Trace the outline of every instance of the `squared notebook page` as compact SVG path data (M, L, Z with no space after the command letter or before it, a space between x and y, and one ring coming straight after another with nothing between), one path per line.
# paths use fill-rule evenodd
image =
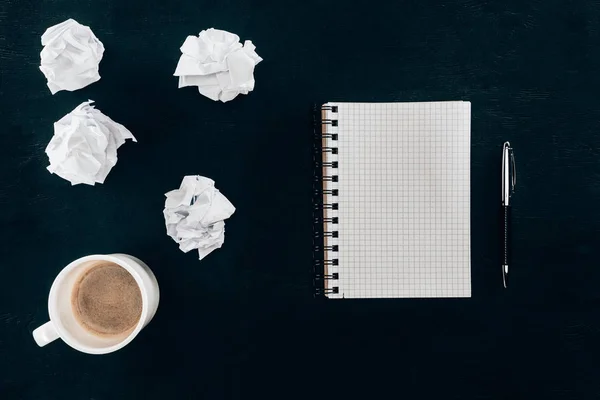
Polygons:
M324 173L338 176L338 182L326 182L328 188L338 188L337 197L326 195L325 203L337 203L338 224L331 228L338 231L337 253L328 252L327 258L335 257L339 260L335 270L339 275L338 280L328 282L329 287L338 286L338 293L328 294L329 298L394 298L471 297L470 262L470 102L453 102L399 103L328 103L327 106L337 106L337 112L327 111L326 119L337 120L337 126L325 125L327 129L337 133L337 140L327 139L325 145L337 148L337 154L324 153L325 160L338 161L338 169L328 168Z

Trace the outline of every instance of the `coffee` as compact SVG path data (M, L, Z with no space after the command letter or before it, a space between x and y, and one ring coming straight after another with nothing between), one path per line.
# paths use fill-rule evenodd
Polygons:
M112 262L103 261L91 266L81 274L74 286L71 298L71 303L76 319L81 326L90 333L97 336L108 337L128 333L134 329L140 319L142 310L142 298L140 288L132 275L122 267Z

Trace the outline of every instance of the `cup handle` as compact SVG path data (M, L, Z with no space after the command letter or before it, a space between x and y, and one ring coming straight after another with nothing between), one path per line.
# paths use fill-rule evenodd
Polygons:
M48 322L37 328L33 332L33 336L35 341L40 348L55 340L59 338L59 334L54 325L50 320Z

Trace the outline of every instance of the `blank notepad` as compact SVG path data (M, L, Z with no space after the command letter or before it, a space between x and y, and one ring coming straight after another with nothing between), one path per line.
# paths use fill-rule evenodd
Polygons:
M471 297L470 266L470 102L453 102L401 103L329 103L324 106L323 117L324 204L336 206L325 207L325 232L337 232L334 237L326 238L327 275L337 277L326 282L329 298L385 298Z

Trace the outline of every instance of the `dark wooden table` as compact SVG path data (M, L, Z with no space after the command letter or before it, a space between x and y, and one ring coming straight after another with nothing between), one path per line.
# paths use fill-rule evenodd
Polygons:
M300 1L104 0L0 0L0 399L10 399L375 398L438 399L591 399L600 396L600 7L599 1L517 0ZM329 101L417 101L462 99L472 101L472 300L436 300L317 301L312 297L311 178L311 105ZM106 357L80 354L59 341L40 350L31 338L31 331L47 320L47 294L54 277L69 261L89 253L127 252L143 259L154 269L161 287L161 303L156 317L130 346ZM75 187L46 171L45 147L53 133L52 123L89 98L101 111L129 128L139 140L119 149L119 161L103 185ZM256 68L256 91L226 104L214 103L190 88L178 90L173 74L185 37L214 26L253 40L265 61ZM228 222L225 245L200 263L194 254L183 254L165 233L162 211L165 192L177 187L186 173L209 176L238 209ZM70 17L90 26L106 46L100 81L77 92L51 95L39 70L40 37L45 29ZM498 225L501 143L510 139L516 150L518 178L514 210L514 257L511 287L503 291L499 270Z

